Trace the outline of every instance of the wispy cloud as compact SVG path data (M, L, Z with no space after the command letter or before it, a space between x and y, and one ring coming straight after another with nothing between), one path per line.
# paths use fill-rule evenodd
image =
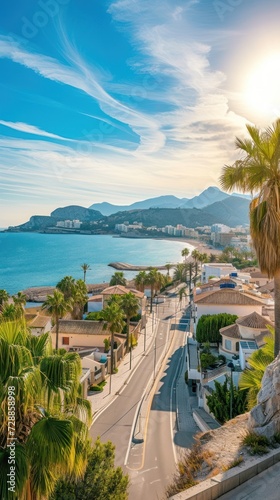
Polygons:
M66 141L74 141L71 139L67 138L51 133L45 131L40 129L35 126L28 124L20 122L10 122L2 120L0 120L0 125L22 132L39 136L55 139Z
M10 37L0 36L0 57L8 58L26 67L31 69L43 77L58 82L62 83L83 91L98 101L100 108L108 115L123 123L128 124L139 136L140 150L146 153L154 152L161 148L164 144L164 135L160 132L158 123L150 117L123 104L112 97L108 94L97 80L94 73L89 66L85 63L77 52L71 45L68 39L64 36L64 47L65 53L72 66L61 63L51 57L27 51L20 43Z

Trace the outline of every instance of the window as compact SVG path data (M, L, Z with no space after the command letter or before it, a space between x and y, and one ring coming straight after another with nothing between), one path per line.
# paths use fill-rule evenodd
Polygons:
M62 344L65 345L69 345L69 337L62 337Z
M232 349L232 344L230 340L226 339L225 342L225 349L230 350Z
M239 352L239 342L236 342L236 351Z

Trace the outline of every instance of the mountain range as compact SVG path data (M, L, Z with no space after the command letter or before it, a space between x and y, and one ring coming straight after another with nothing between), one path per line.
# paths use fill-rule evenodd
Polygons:
M79 220L88 226L91 222L95 222L102 226L112 230L114 225L127 221L131 224L135 221L142 222L144 226L159 226L182 224L193 228L199 226L220 223L233 227L237 225L249 223L249 197L242 197L238 195L229 195L214 187L209 187L199 195L189 199L185 198L181 199L171 195L148 199L125 206L114 205L109 203L96 203L87 208L75 205L57 208L49 216L33 215L27 223L9 229L14 230L34 231L43 230L56 226L57 222L63 220Z
M92 204L89 208L96 210L107 216L120 212L142 209L159 208L204 208L214 203L236 196L242 198L249 199L249 196L236 194L230 195L213 186L210 186L199 195L189 199L187 198L181 198L171 195L161 196L154 198L147 199L142 201L136 202L130 205L116 205L106 202Z

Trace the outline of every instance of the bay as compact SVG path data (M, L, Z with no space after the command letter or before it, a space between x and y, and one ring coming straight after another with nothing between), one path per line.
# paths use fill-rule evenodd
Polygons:
M81 264L85 263L89 264L91 268L87 273L86 279L88 283L100 283L109 281L115 270L107 265L117 261L137 265L163 265L167 263L176 263L182 260L181 252L183 248L189 247L191 251L194 247L182 241L149 239L116 238L111 235L78 235L27 233L1 233L0 235L0 289L5 289L11 294L24 289L35 286L53 286L66 275L70 275L77 279L83 278ZM129 271L124 273L126 278L131 279L135 276L136 272Z

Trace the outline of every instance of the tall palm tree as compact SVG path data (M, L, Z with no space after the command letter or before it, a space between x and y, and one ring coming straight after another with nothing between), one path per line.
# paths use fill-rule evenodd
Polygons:
M17 306L24 312L24 308L26 304L27 300L27 296L21 292L16 293L18 294L12 296L14 304Z
M146 278L146 282L150 287L151 292L150 303L150 313L152 313L152 309L154 293L161 288L161 287L163 283L163 276L158 270L154 268L150 268L149 273L148 273Z
M71 295L72 303L72 310L71 314L73 319L82 319L85 306L87 303L88 299L87 288L85 282L81 279L75 282L72 289L72 297Z
M176 282L186 282L186 272L188 263L186 266L184 263L179 263L175 266L174 271L173 280Z
M89 264L84 263L84 264L81 265L81 267L83 271L83 279L85 283L86 281L86 275L87 271L91 269Z
M14 321L19 319L23 317L23 312L22 308L14 304L10 304L6 303L2 308L0 316L0 321Z
M120 272L116 271L112 276L110 281L109 286L113 286L118 285L126 286L127 281L125 277L124 278L124 274L121 270Z
M130 322L131 318L137 314L139 310L139 303L137 297L131 292L128 293L122 296L121 304L121 308L123 311L126 318L127 324L126 341L127 349L129 349L130 353L130 367L131 369L132 358L131 360L132 354L132 344L130 336L130 330L129 332Z
M165 267L167 270L167 275L169 279L170 276L170 270L173 266L174 265L170 263L166 263L165 266Z
M190 253L190 251L187 247L185 248L181 251L181 254L184 258L184 262L186 263L187 258Z
M56 289L52 295L48 295L46 301L42 304L42 309L46 309L52 316L55 323L56 329L56 350L58 350L59 328L59 320L64 316L66 312L71 310L73 303L72 299L65 300L63 293Z
M0 289L0 310L2 306L6 303L7 303L10 296L6 290L2 289Z
M263 131L253 126L247 125L247 130L249 134L249 139L236 139L236 146L243 154L243 158L237 161L232 165L224 166L220 180L223 189L229 190L236 188L244 192L250 191L254 196L250 204L250 229L253 245L255 249L261 271L268 274L269 279L274 277L275 289L275 340L274 355L278 355L280 348L280 224L280 118L272 126Z
M135 285L136 289L142 292L144 292L145 286L147 283L147 275L146 271L140 271L135 277Z
M58 290L59 290L63 293L65 300L67 300L72 296L74 285L75 287L75 279L71 276L65 276L56 286Z
M88 435L88 427L90 422L91 410L89 402L84 400L80 396L81 389L80 385L81 363L78 353L69 353L62 355L53 355L48 332L38 337L29 334L22 323L12 322L0 325L0 448L0 498L7 499L16 498L28 500L48 500L54 489L56 482L65 475L70 475L77 479L82 477L87 463ZM16 458L14 466L16 479L15 494L8 491L7 475L10 471L9 458L11 449L9 445L13 445ZM14 415L13 436L9 435L12 427L8 426L9 410L8 402L11 395L14 399L13 411Z
M108 329L111 334L111 376L114 372L114 333L121 333L125 325L123 317L123 312L120 306L117 302L113 302L105 308L102 315L104 321L103 330Z

